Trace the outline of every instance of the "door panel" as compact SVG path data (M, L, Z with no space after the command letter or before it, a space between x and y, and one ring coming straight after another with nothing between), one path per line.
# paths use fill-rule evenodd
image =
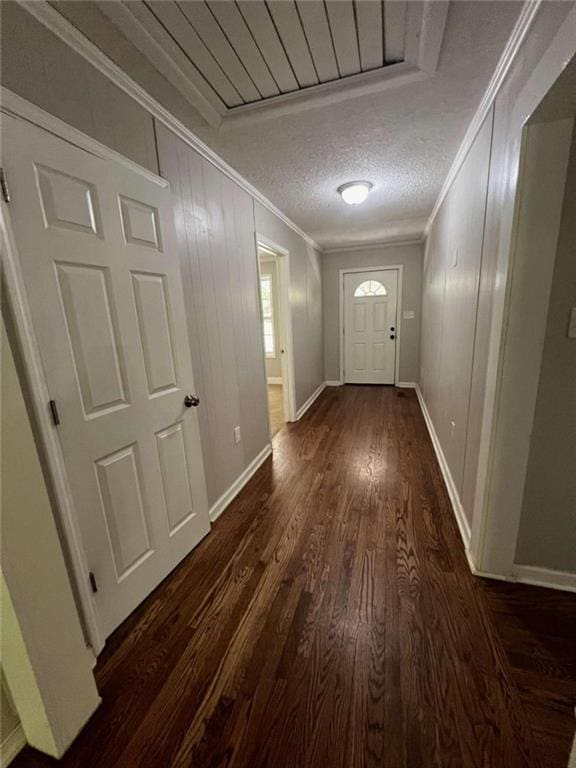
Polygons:
M166 292L165 276L155 274L131 272L140 336L146 368L149 395L154 396L175 387L177 381L171 326L172 325L168 310L169 302Z
M170 534L173 534L182 523L194 514L194 508L191 491L191 481L188 470L188 461L184 441L183 426L180 422L159 432L156 436L162 474L164 497L169 523Z
M85 416L92 417L105 410L128 405L122 355L118 342L117 324L113 316L110 302L109 279L107 271L99 267L57 263L55 265L71 351Z
M50 395L57 402L61 423L57 428L77 519L77 525L89 570L94 573L99 587L94 599L103 635L108 635L199 541L210 529L196 409L184 408L184 396L194 388L179 266L174 243L173 214L169 188L120 164L94 156L26 122L3 115L4 164L11 180L12 199L10 210L29 304Z
M394 384L395 378L397 293L398 269L389 269L376 271L345 273L344 281L344 381L349 383Z
M141 479L142 473L140 462L137 457L137 445L131 445L95 462L103 509L111 544L117 577L121 580L130 568L145 556L151 553L149 531L144 511L143 490Z

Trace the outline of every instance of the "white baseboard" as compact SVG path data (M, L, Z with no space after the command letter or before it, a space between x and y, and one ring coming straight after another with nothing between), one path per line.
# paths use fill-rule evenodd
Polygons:
M27 743L22 725L19 723L10 734L4 739L0 745L0 764L2 768L6 768L23 748Z
M564 572L533 566L515 564L513 568L513 580L527 584L572 592L576 592L576 573Z
M470 569L473 574L481 577L514 583L517 582L571 592L576 592L576 574L558 571L532 566L514 564L512 574L501 574L485 572L477 568L473 560L469 549L470 537L470 527L460 502L459 496L421 391L417 383L415 387L418 398L449 495L451 503L464 545Z
M458 492L445 457L439 440L419 386L416 384L415 389L434 449L448 492L454 513L466 551L468 557L468 552L471 535L471 529L461 504Z
M283 384L283 379L280 375L280 377L267 377L267 383L270 384Z
M395 386L401 388L410 388L415 389L418 385L414 382L397 382Z
M296 421L298 421L312 405L326 387L326 382L323 382L301 407L301 408L297 410L296 417Z
M326 385L331 387L336 386L342 386L343 382L340 380L327 380L325 383Z
M269 443L256 457L224 493L219 498L212 506L209 511L209 517L211 522L215 522L230 503L238 494L272 452L272 447Z

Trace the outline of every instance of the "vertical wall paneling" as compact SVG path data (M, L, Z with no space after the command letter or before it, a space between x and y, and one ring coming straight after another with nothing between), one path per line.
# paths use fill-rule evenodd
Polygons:
M474 429L473 445L469 445L469 411L485 218L492 126L492 111L482 127L431 228L424 269L421 389L462 503L466 456L475 457L480 430ZM465 514L471 523L473 493L467 495Z
M254 205L252 197L159 123L157 129L159 155L162 174L170 181L173 192L177 231L195 376L201 403L199 411L201 433L209 500L212 505L232 484L269 441L263 347L260 323L256 249L254 235ZM234 429L238 425L241 429L241 441L235 444Z

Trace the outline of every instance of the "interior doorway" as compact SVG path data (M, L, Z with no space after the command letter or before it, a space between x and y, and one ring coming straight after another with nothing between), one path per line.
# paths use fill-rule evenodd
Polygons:
M291 326L289 304L289 258L288 253L258 238L258 251L262 326L266 373L270 432L272 439L286 423L295 419L294 408L291 344Z

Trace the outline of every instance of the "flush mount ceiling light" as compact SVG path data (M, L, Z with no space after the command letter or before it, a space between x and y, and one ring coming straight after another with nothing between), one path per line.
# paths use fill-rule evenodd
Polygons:
M367 181L353 181L340 186L337 191L342 197L345 202L350 205L357 205L364 202L373 186L373 184Z

